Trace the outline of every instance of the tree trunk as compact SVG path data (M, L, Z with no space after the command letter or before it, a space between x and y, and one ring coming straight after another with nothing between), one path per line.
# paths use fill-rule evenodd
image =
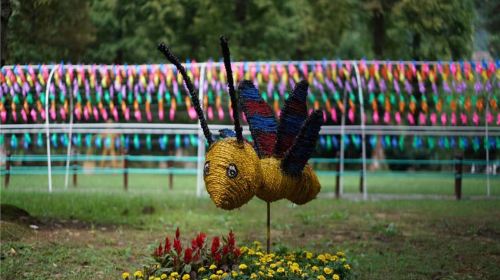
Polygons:
M8 22L10 17L12 13L11 2L10 0L1 0L1 8L0 12L1 12L0 35L0 67L5 65L7 56L7 32Z

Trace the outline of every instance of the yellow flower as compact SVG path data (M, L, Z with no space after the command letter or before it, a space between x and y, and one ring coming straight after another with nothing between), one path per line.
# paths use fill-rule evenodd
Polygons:
M162 279L167 279L167 275L165 274L161 274L161 275L160 279L164 280Z
M258 276L254 273L252 273L250 277L252 279L256 279L257 277Z
M137 271L134 273L134 277L139 278L143 278L143 272L141 271Z
M267 276L269 278L273 278L273 274L272 273L268 273Z
M218 267L214 264L213 264L208 268L211 270L213 270L217 268Z
M326 267L323 269L324 273L328 275L332 273L333 271L331 268L327 267Z
M224 272L221 276L221 278L226 278L228 275L228 273Z
M333 280L340 280L340 276L338 274L334 274L333 276Z
M274 263L269 266L274 269L275 267L276 269L276 264Z
M220 278L220 276L215 274L211 274L213 275L210 275L210 280L219 280Z
M286 270L282 267L279 267L277 270L278 273L284 273L285 271Z
M309 252L306 252L306 257L307 259L311 259L313 257L313 253Z
M344 257L345 256L344 252L340 251L339 250L336 254L340 257Z
M319 271L319 268L316 266L314 266L310 269L313 269L311 270L315 272Z
M300 276L303 278L308 278L308 274L306 273L304 273Z
M153 280L161 280L161 278L159 277L154 277Z
M173 279L177 279L179 276L180 275L176 272L172 272L170 275L170 278Z
M350 270L351 268L349 264L345 264L344 267L346 270Z
M218 270L217 269L216 274L221 275L224 273L223 270Z
M316 279L321 280L326 280L326 278L322 275L320 275L316 277L318 278Z
M150 280L154 280L155 277L153 276L149 276L148 280L149 279Z
M244 270L248 268L246 264L240 264L239 267L240 270Z
M123 272L122 275L122 279L129 279L127 278L131 275L127 272Z
M258 273L260 276L264 276L264 273L262 271L258 271Z
M199 273L204 272L206 269L204 267L200 267L198 270Z
M248 255L254 255L255 253L256 252L252 249L249 249L248 251Z
M231 273L232 277L237 277L238 275L239 274L235 271L232 271Z
M327 262L326 256L322 254L321 254L319 255L318 255L317 259L323 262Z
M189 274L185 274L182 276L182 280L190 280L190 275Z

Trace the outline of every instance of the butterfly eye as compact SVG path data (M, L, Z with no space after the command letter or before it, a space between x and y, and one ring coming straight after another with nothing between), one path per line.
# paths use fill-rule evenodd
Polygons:
M236 166L237 165L231 164L229 164L228 168L227 166L227 171L226 173L229 178L235 178L238 174L238 170Z
M204 170L204 176L207 176L209 174L210 168L210 163L208 160L206 163L205 161Z

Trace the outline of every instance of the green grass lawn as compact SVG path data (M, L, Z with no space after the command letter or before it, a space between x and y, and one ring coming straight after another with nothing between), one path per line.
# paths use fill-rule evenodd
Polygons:
M0 190L1 202L19 206L42 221L38 230L30 229L27 225L4 221L0 223L1 243L1 258L0 271L1 279L118 279L123 270L129 271L151 262L150 254L155 244L180 226L186 239L201 230L211 235L221 235L232 229L236 232L238 244L247 244L254 240L265 241L265 203L255 198L249 203L236 211L225 211L216 208L208 197L196 199L194 176L174 176L174 190L168 190L168 176L153 176L131 175L129 192L122 191L122 176L80 175L78 188L63 189L63 176L56 176L54 181L55 189L53 193L46 193L46 176L12 176L9 188ZM272 204L272 234L273 246L282 245L293 248L304 248L318 252L344 250L353 261L356 279L500 279L500 200L420 200L366 201L339 200L321 197L304 206L295 206L283 200ZM429 179L421 178L409 180L402 178L377 178L381 192L411 193L422 190L434 190L435 194L452 194L453 182L445 184L440 178ZM466 194L485 194L483 181L465 181ZM333 191L334 177L321 177L325 192ZM346 192L356 192L358 178L346 179ZM154 213L143 213L149 207L154 207ZM383 183L391 183L392 189L383 188ZM373 177L370 185L373 189L377 188ZM492 184L493 188L497 195L499 186ZM476 192L474 183L482 190Z
M454 195L454 177L437 173L404 172L398 173L373 172L367 175L367 185L369 194L413 194L436 195ZM98 175L87 174L78 176L78 187L76 191L92 192L115 191L119 192L123 190L123 175ZM168 175L157 175L129 174L129 192L163 192L168 190ZM11 175L9 187L19 191L37 191L46 192L48 184L46 175ZM462 184L464 196L486 196L486 178L464 177ZM196 194L196 176L190 175L174 175L174 193ZM360 180L358 174L347 173L344 179L344 193L359 193L359 186ZM319 174L319 178L322 185L322 193L334 192L336 176ZM500 176L492 177L490 183L492 196L500 196ZM53 187L55 191L64 191L64 175L53 175ZM70 175L69 188L72 188L72 179Z

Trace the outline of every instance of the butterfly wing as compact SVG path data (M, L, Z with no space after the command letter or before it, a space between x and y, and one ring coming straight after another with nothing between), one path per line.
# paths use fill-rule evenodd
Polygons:
M308 82L304 80L298 83L290 96L286 101L282 111L281 111L276 144L274 148L274 155L281 159L288 149L292 146L295 139L299 133L302 126L307 117L307 112L306 99L308 91Z
M240 104L248 122L252 137L254 140L254 146L259 158L268 157L273 155L274 144L276 143L276 136L277 124L272 110L266 102L261 97L257 89L251 81L245 80L240 83L238 88Z
M286 152L281 164L281 169L287 174L293 176L299 176L304 168L315 149L316 144L323 121L323 112L319 110L312 112L303 125L291 148Z

